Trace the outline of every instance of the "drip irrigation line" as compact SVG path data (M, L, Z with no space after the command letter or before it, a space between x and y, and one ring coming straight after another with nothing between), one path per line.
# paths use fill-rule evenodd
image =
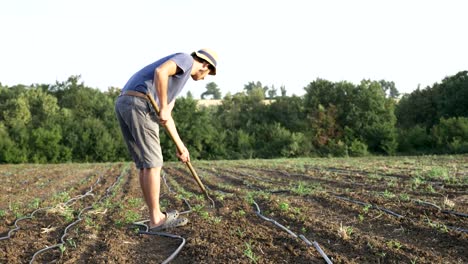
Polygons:
M336 198L359 204L366 206L370 206L370 208L374 208L382 211L397 217L400 218L404 218L404 216L395 213L387 209L371 204L364 203L359 201L352 200L348 198L334 195ZM455 212L456 211L441 210L442 213L451 214L458 216L467 217L468 217L468 215L463 213ZM461 227L446 226L446 227L455 231L458 231L467 233L468 229L460 228ZM415 200L416 202L421 203L428 204L435 207L439 208L441 208L436 205L431 203L425 202L419 200Z
M373 208L379 210L396 217L399 218L403 218L405 217L401 215L394 212L390 210L373 204L367 203L362 202L354 200L344 197L335 195L336 198L354 203L359 204L363 206L370 206L370 208Z
M15 228L11 229L7 234L6 236L2 237L0 237L0 240L3 240L10 239L12 234L20 229L18 225L19 222L24 220L31 219L33 218L35 214L39 211L45 210L53 208L53 206L48 206L50 207L45 207L39 208L35 210L28 216L23 217L16 220L14 223ZM99 177L95 183L91 186L89 191L82 195L79 195L67 201L64 205L67 206L72 202L76 201L90 195L94 195L91 193L93 189L93 188L100 180L102 176L100 177Z
M327 263L328 264L332 264L331 260L328 257L320 247L318 243L315 240L312 244L304 235L299 235L299 236L292 231L280 224L276 221L272 219L266 217L262 215L260 209L258 205L255 201L253 201L254 205L255 205L257 210L256 213L259 217L265 220L274 224L282 229L295 238L299 238L305 242L308 246L312 246L313 245L319 253L324 259Z
M312 243L303 235L302 234L298 236L309 246L314 246L316 249L325 260L327 263L328 264L332 264L331 260L328 257L321 248L319 244L315 241Z
M419 204L423 204L432 206L438 209L438 210L442 210L440 209L442 208L432 203L423 201L421 200L412 200L415 202Z
M257 210L256 213L259 217L274 224L282 229L288 233L295 238L299 237L293 232L276 221L272 219L266 217L262 215L260 209L258 205L255 201L253 201L254 205L255 205Z
M464 233L468 233L468 229L466 229L458 227L450 226L446 226L446 227L455 231L464 232Z
M115 186L120 180L123 177L124 173L128 170L124 169L124 171L117 177L115 182L109 187L106 189L106 193L96 202L82 209L78 215L76 220L67 226L64 231L63 234L60 239L60 243L55 244L42 249L37 251L33 254L32 258L29 263L33 263L36 257L37 256L42 253L49 250L57 248L60 248L65 245L65 238L68 234L69 229L77 224L82 221L82 215L84 212L93 208L94 204L99 203L105 198L106 198ZM60 259L63 255L62 249L60 253ZM82 197L88 196L86 195L82 195ZM98 180L95 184L100 180L98 178ZM92 189L94 185L90 188ZM101 174L100 179L102 176Z
M450 214L463 217L468 217L468 214L458 212L454 211L446 210L442 210L441 212L446 214Z
M433 203L427 202L420 200L412 200L415 202L420 204L424 204L432 206L436 208L441 212L447 214L449 214L462 217L468 217L468 214L454 211L450 210L442 210L442 208Z
M181 198L187 206L190 209L179 213L180 214L187 214L191 212L192 212L192 208L189 202L183 197L181 197ZM163 181L166 186L167 187L169 192L172 193L176 194L176 192L172 190L170 186L168 184L166 179L166 175L164 171L163 171L162 175Z
M167 259L162 262L162 264L166 264L173 260L180 252L184 246L186 242L185 238L181 236L173 234L162 232L151 232L149 231L149 227L146 223L150 221L148 220L144 220L136 222L132 224L143 227L143 231L141 230L140 229L139 234L158 236L169 237L169 238L178 239L182 240L181 244L178 247ZM163 171L161 175L162 178L164 183L168 189L169 192L172 193L176 194L176 192L172 190L170 186L168 185L165 172ZM186 204L189 208L189 210L178 213L181 215L190 213L192 210L192 208L189 203L185 198L181 198Z

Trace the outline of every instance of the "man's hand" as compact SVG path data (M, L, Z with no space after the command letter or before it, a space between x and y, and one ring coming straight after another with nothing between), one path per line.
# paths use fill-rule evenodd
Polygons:
M177 156L181 162L186 163L190 161L190 158L188 149L184 146L182 148L182 153L181 153L178 151L176 152Z

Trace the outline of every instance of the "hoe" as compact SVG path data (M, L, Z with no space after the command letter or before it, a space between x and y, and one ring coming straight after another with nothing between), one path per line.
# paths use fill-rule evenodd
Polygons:
M212 207L215 208L215 204L214 200L210 197L206 189L195 170L191 164L189 160L186 164L192 175L195 180L205 195L212 203ZM147 93L147 97L158 115L159 115L159 108L151 94ZM169 132L169 130L164 126L166 129L166 131L169 135L173 141L177 148L180 154L182 150L181 146L177 145L175 140L173 134Z

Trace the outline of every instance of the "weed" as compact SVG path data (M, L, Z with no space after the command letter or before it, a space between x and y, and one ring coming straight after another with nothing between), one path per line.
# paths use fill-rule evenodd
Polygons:
M255 254L252 250L252 246L250 242L245 242L246 249L244 251L244 255L246 255L253 263L257 263L259 257L255 255Z
M124 217L124 222L127 224L132 223L136 221L141 218L141 215L138 213L133 211L127 210Z
M210 216L208 212L206 211L203 211L199 212L199 215L204 219L208 219Z
M435 193L436 192L432 185L430 184L429 183L426 187L426 190L431 193Z
M56 201L61 202L65 202L71 199L69 193L67 191L63 191L63 192L58 193L53 196L53 199Z
M401 249L403 246L399 241L393 240L391 240L386 243L386 244L388 248L393 248L397 250Z
M68 207L64 207L64 209L60 212L61 216L63 216L64 217L66 222L71 222L74 218L74 212L72 208Z
M220 217L213 217L212 219L213 223L218 224L222 221L222 217L218 216Z
M143 203L143 200L140 198L131 198L128 200L128 204L133 208L141 207Z
M412 190L416 190L420 185L424 184L425 181L421 178L419 176L415 176L417 177L412 178L411 183L411 188Z
M39 208L40 202L41 200L39 198L35 198L29 205L28 207L34 209L35 209Z
M253 205L254 203L254 193L252 192L248 192L246 197L245 198L249 205Z
M305 183L301 181L300 181L297 186L298 187L293 188L291 191L296 194L303 196L307 195L312 193L313 190L311 188L307 187Z
M283 211L288 211L289 209L289 204L285 202L281 202L283 203L280 203L279 208Z
M363 207L363 212L367 214L369 210L372 206L373 205L368 204Z
M400 200L405 201L405 202L410 201L410 198L408 194L404 193L403 193L399 195Z
M350 239L353 232L353 228L349 226L342 226L342 223L340 223L340 227L338 231L339 236L346 240Z
M238 215L242 217L243 216L247 213L243 210L241 209L238 211Z
M396 187L397 185L396 179L392 179L388 181L387 186L390 187Z
M3 219L6 215L6 211L4 210L0 210L0 219Z
M9 205L9 210L17 217L15 218L19 218L23 215L22 214L20 211L20 205L18 203L14 202L12 203L10 200Z
M447 207L451 208L455 207L455 203L452 201L447 198L449 197L444 197L444 206Z
M438 179L449 180L449 172L447 168L441 167L433 167L427 174L428 177L432 179Z
M391 192L387 190L386 190L382 193L383 197L384 197L388 199L394 198L396 195Z
M192 206L192 209L193 211L199 213L197 212L201 212L201 210L205 207L202 205L199 204Z

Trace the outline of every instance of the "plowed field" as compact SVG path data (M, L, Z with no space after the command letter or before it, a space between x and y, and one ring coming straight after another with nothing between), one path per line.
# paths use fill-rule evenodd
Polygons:
M142 198L137 171L132 163L31 165L0 165L0 263L293 263L468 263L468 156L458 156L338 158L334 159L298 159L223 161L193 161L192 163L215 203L215 207L205 198L183 163L165 163L162 184L161 204L164 210L177 210L190 221L186 226L171 229L162 234L147 234L143 221L149 216Z

